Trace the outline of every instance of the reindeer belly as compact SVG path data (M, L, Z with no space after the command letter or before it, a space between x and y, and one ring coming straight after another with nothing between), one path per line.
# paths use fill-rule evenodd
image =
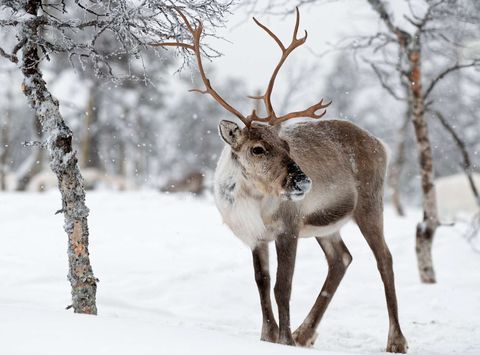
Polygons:
M351 218L351 216L347 216L342 218L335 222L333 222L327 225L320 226L308 224L304 224L300 230L299 237L303 238L312 237L326 237L338 232Z
M354 195L348 195L343 198L340 198L324 207L318 208L312 212L303 214L299 235L301 237L321 237L333 234L339 231L352 217L356 202L356 199Z

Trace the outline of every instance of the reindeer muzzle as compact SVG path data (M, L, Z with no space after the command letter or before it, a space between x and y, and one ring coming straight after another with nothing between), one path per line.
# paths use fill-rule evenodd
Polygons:
M287 176L285 180L282 196L284 199L289 200L297 201L303 199L308 192L310 191L312 183L311 179L306 175L303 172L297 164L292 163L287 166L288 172Z

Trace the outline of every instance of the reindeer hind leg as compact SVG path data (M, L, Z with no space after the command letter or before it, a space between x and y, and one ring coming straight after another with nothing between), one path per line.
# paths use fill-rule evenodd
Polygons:
M389 320L389 331L386 352L406 353L408 348L407 342L401 330L399 322L397 301L394 280L392 257L384 238L383 227L383 208L381 203L379 204L372 204L358 210L355 216L355 219L361 231L372 251L375 257L377 264L384 286L388 312Z
M343 241L338 233L328 237L316 238L318 242L325 254L329 268L327 276L321 291L308 315L293 335L297 344L303 346L313 346L317 336L316 330L325 312L347 269L352 260L352 257Z

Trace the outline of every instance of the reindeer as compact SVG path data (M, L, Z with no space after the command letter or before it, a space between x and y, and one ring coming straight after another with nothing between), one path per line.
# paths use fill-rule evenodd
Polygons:
M329 104L321 101L304 110L278 116L272 105L271 96L277 74L290 53L306 42L307 34L298 39L299 13L297 8L295 26L291 43L287 46L269 29L254 18L255 23L263 29L280 47L282 55L274 70L264 95L251 98L264 101L267 116L261 117L254 111L246 117L224 100L212 86L203 69L200 40L204 29L200 20L194 27L182 11L177 9L192 37L192 43L166 42L154 44L158 46L176 46L194 52L205 90L194 90L212 96L218 103L244 123L245 127L241 128L233 121L220 121L219 132L226 145L219 160L215 175L214 190L216 204L225 222L237 237L251 248L256 282L260 298L263 321L260 340L291 345L312 346L317 336L316 329L348 267L353 259L340 235L340 228L351 219L355 221L374 254L385 289L389 320L387 351L405 353L408 347L399 324L391 254L385 241L383 229L383 189L387 163L386 148L380 140L350 122L341 120L312 121L281 127L281 122L300 117L319 119L324 115ZM315 237L326 256L329 270L321 291L305 320L292 334L290 326L290 311L289 306L298 238ZM274 295L278 306L279 326L275 319L271 306L268 244L275 241L278 263Z

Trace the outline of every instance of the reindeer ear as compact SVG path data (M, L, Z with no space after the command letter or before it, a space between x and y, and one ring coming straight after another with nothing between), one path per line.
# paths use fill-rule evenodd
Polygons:
M222 120L219 125L219 133L223 140L228 144L233 147L235 147L238 142L240 135L241 131L239 127L236 123L230 121L224 120Z

